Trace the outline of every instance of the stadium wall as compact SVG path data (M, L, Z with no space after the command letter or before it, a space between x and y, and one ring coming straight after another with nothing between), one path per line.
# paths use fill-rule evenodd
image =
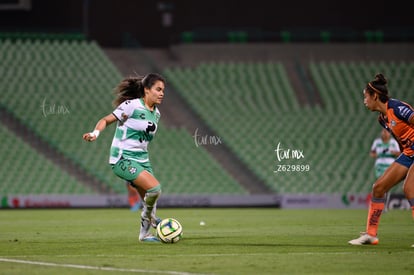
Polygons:
M230 195L163 195L158 202L158 208L217 207L270 207L288 209L307 209L311 208L318 209L363 209L367 207L367 202L368 198L367 194L284 194L282 195L273 194L269 195L250 195L246 196ZM130 206L125 195L4 195L0 195L1 201L0 209L20 209L43 208L125 208ZM391 198L388 202L388 209L410 209L410 205L402 194L391 194Z

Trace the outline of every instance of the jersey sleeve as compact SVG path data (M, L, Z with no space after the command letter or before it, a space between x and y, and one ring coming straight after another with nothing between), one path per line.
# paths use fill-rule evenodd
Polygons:
M394 101L394 104L392 104L391 108L393 108L395 116L400 119L406 122L408 122L410 118L414 113L414 112L413 108L409 105L403 102L399 101Z
M129 100L127 100L122 103L112 112L119 121L123 123L124 122L131 116L134 110L134 108L132 102Z

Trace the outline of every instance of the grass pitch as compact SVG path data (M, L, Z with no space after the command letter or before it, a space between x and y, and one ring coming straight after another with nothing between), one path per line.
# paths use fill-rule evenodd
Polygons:
M173 217L180 221L184 229L183 239L175 244L151 244L138 242L139 214L125 209L32 210L0 210L0 274L171 274L175 275L212 274L413 274L414 238L414 225L409 211L394 210L383 214L379 232L380 244L376 246L364 246L358 247L347 245L348 240L358 237L359 231L365 230L366 210L290 210L245 208L239 209L166 209L160 208L157 213L161 218ZM206 225L200 225L200 221L204 221Z

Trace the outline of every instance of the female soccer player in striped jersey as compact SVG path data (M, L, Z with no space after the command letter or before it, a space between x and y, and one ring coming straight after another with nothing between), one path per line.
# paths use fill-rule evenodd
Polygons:
M376 138L373 142L371 147L370 156L375 159L375 179L379 178L401 153L398 142L393 138L391 134L387 129L383 128L380 137ZM387 192L386 197L384 212L388 210L386 205L389 203L390 199L391 192Z
M400 151L398 143L392 136L390 132L387 129L383 128L380 137L376 138L373 142L371 147L370 156L375 159L375 177L378 178L382 175L389 166L394 162L395 158L399 156L401 152Z
M394 186L404 179L404 192L412 208L412 215L414 219L414 120L414 109L406 103L389 97L388 92L387 81L383 74L377 74L374 80L369 82L363 92L364 96L364 104L369 110L379 112L379 123L392 134L401 146L402 152L396 160L390 166L381 177L376 180L372 189L372 198L369 207L366 228L366 232L361 233L361 237L348 241L352 245L361 245L368 244L375 245L379 243L377 233L381 215L384 208L385 200L385 194Z
M110 151L109 163L111 164L113 172L119 177L127 181L137 189L142 199L141 227L140 229L139 240L143 242L155 242L159 240L150 233L150 226L155 227L160 220L155 214L157 201L161 193L161 185L154 176L147 149L149 143L153 138L157 130L157 125L160 118L160 113L156 105L161 103L163 99L165 87L165 80L161 75L152 73L142 77L128 77L122 80L115 89L116 99L113 101L116 108L113 112L100 119L92 132L83 134L83 139L87 141L95 141L98 137L100 132L112 123L117 122L116 128Z

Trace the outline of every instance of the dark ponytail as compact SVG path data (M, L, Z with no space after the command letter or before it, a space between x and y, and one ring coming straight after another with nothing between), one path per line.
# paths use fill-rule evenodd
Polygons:
M116 107L125 101L128 100L144 97L145 94L144 89L146 88L150 89L154 85L156 81L162 81L165 85L165 79L160 75L155 73L151 73L144 76L133 76L125 78L115 87L114 92L116 97L114 101L113 100L113 105Z
M124 101L143 97L144 93L144 89L141 81L144 77L139 77L133 76L135 77L130 77L124 78L116 87L115 86L114 93L116 97L113 102L113 104L115 107L119 105L124 102Z

